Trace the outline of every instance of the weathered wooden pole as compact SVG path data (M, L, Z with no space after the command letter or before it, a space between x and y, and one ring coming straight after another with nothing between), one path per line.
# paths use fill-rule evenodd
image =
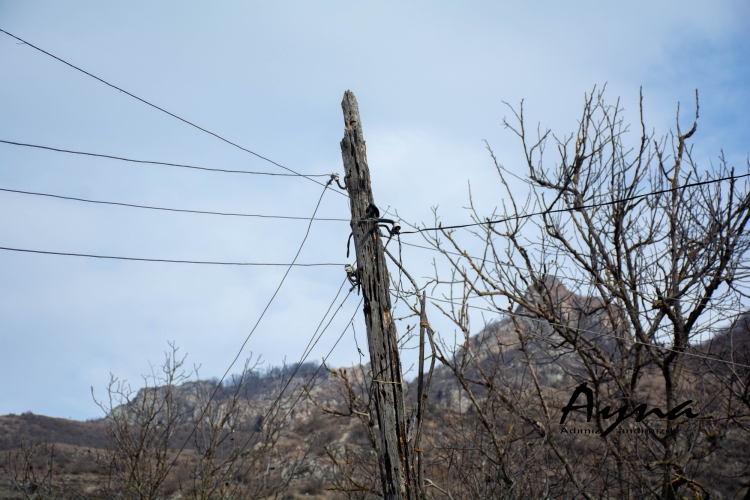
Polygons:
M407 419L404 402L404 391L398 347L397 329L391 315L391 305L389 291L389 277L377 220L380 216L371 191L370 175L357 101L352 91L346 91L342 103L345 125L345 131L341 146L345 175L345 184L350 198L351 226L357 261L357 271L363 296L363 308L370 354L372 377L372 394L375 404L380 435L379 457L384 498L410 500L418 498L413 456L407 436Z

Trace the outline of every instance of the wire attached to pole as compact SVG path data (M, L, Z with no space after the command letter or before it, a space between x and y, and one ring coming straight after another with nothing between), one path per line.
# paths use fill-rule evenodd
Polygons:
M92 78L133 98L180 121L239 149L255 156L278 167L305 178L319 185L323 186L324 184L308 176L295 171L270 159L225 138L156 105L98 77L58 57L12 34L5 30L0 29L1 32L58 61ZM326 190L330 183L325 184ZM346 195L337 191L340 195Z

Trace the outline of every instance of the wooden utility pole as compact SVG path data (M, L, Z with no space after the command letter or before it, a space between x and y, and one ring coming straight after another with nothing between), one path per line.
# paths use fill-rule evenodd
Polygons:
M412 450L407 435L407 417L404 402L404 391L398 347L397 330L391 314L391 306L389 290L389 276L386 264L383 244L379 235L378 220L380 215L373 198L370 181L370 175L357 101L352 92L346 90L342 103L345 125L345 131L341 146L345 175L345 184L350 198L351 216L351 225L357 261L357 273L363 296L363 308L371 363L372 389L380 435L379 458L384 499L412 500L418 498Z

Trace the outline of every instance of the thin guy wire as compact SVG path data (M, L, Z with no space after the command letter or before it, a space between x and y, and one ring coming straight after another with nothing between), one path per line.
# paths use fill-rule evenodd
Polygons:
M326 361L343 337L348 329L352 324L357 313L363 301L362 297L359 303L355 309L352 316L339 337L334 344L327 355L323 359L322 363L318 367L311 377L310 381L308 385L315 381L318 375L320 368L324 366ZM302 393L301 391L297 398L291 406L281 421L282 422L289 416L291 412L302 397ZM250 442L250 438L241 449L240 454L243 452ZM343 301L339 309L343 306Z
M117 202L94 200L51 194L0 188L0 192L5 192L46 197L97 204L111 205L134 208L164 211L211 215L242 217L248 217L278 219L299 220L303 220L310 221L309 217L251 214L205 211L149 206ZM338 221L349 222L349 219L335 218L314 218L315 221Z
M283 393L299 370L299 368L306 360L309 355L327 330L338 313L346 302L352 292L351 288L323 330L318 334L320 328L331 309L335 303L344 285L348 282L348 278L345 278L337 293L323 318L316 329L304 350L301 359L290 376L288 381L280 393L275 404L282 397Z
M211 403L214 399L218 390L228 374L239 358L246 345L256 330L284 283L293 266L300 254L309 235L313 220L331 181L329 180L325 186L318 201L309 223L304 237L291 264L287 269L278 286L266 305L255 324L241 346L235 357L221 378L211 395L205 407L196 421L201 422ZM198 425L196 425L191 431L178 453L177 458L184 449L186 445L194 435ZM165 474L166 475L176 461L176 457L170 464Z
M349 290L349 291L339 306L336 310L326 326L320 333L314 341L310 347L310 342L309 342L304 354L299 363L298 362L298 367L306 361L313 349L317 344L322 337L322 336L327 330L330 326L333 320L346 302L348 298L351 294L353 290ZM297 374L298 369L296 369L291 376L284 388L271 406L271 408L280 401L284 391L288 386L291 382L292 378ZM282 423L294 407L296 401L292 406L286 416L282 419ZM352 320L350 320L346 327L344 333L348 327L351 323ZM356 315L356 313L359 309L359 305L355 310L354 315ZM312 340L318 332L316 331L311 339ZM320 366L319 366L315 373L319 371ZM328 355L330 355L333 349L332 348ZM327 357L323 359L324 364ZM334 344L334 348L339 343ZM362 298L359 303L361 303ZM299 400L299 396L297 400Z
M494 259L488 259L472 256L467 254L465 255L458 252L450 251L440 248L436 248L402 242L404 245L445 254L455 255L469 260L473 260L485 263L489 262L498 265L515 269L522 272L530 272L529 269L507 262ZM556 275L548 274L550 277L566 279L575 283L581 286L588 286L594 288L598 285L593 281L588 281L581 278L576 278L565 275ZM616 288L636 294L645 299L649 297L642 292L628 287L618 287ZM566 267L561 267L558 269L570 269ZM604 286L608 285L605 283L600 283Z
M350 289L346 296L342 301L325 327L320 333L310 349L306 351L297 364L297 368L303 364L309 356L313 349L317 344L329 327L336 316L341 310L343 306L352 292ZM276 405L280 403L282 397L284 392L291 382L298 369L296 369L282 390L270 406L263 418L265 422ZM343 335L342 334L329 352L327 356L323 358L323 362L318 367L311 378L311 382L313 381L329 356L340 340ZM294 407L301 397L301 392L300 394L280 422L280 424L284 422L294 408ZM251 440L256 439L252 446L256 445L258 433L247 440L240 450L241 454L250 443ZM358 305L351 319L346 325L344 332L345 333L359 309ZM311 339L312 340L318 332L316 331ZM361 305L363 299L359 300Z
M544 321L551 325L573 329L578 331L592 333L617 338L617 337L603 333L568 326L537 319L504 311L494 310L466 304L467 307L490 312L511 315L539 322ZM750 366L736 363L720 359L711 358L685 352L677 351L664 347L654 345L633 340L634 343L655 347L677 353L682 353L687 355L704 359L711 361L717 361L741 367L750 368ZM493 262L495 260L483 259L441 249L433 248L404 242L404 244L418 248L456 255L461 257L474 259L485 262ZM431 300L448 303L454 305L462 305L448 300L435 298L430 296ZM509 263L502 263L506 266L515 268L522 271L527 270ZM580 284L587 284L594 287L594 284L581 280L577 280L572 280ZM626 290L642 295L638 291L627 288ZM515 345L520 344L520 342L505 345ZM568 280L573 278L566 277ZM393 288L391 291L396 292Z
M143 258L86 254L57 252L15 248L7 247L0 247L0 250L40 254L64 256L84 257L88 258L107 259L153 262L186 264L209 265L251 266L280 266L303 267L338 266L342 266L345 264L333 263L319 263L301 264L294 262L290 264L286 263L258 263L236 262L198 261Z
M304 362L309 354L308 348L312 349L317 342L310 348L310 344L312 343L325 320L339 296L345 284L349 280L345 278L328 308L313 334L307 346L303 352L305 354L295 368L287 384L280 393L279 398L280 398L284 391L298 371L301 366ZM168 468L166 473L168 473L174 463L185 448L195 432L211 402L213 399L219 387L217 387L208 402L206 408L197 421L191 433L182 445L174 459ZM341 308L351 292L351 290L342 302L342 303L332 317L328 324L318 338L319 339L328 327L333 319ZM263 422L267 418L268 414L263 416Z
M46 51L4 30L0 29L0 31L47 55L84 74L139 101L187 124L193 127L217 138L226 143L290 172L299 176L304 177L319 185L323 186L324 184L308 176L295 171L276 162L253 151L243 147L217 134L199 126L185 119L143 99L88 72ZM327 190L329 184L325 184Z
M434 248L402 242L406 245L443 254L448 254L458 256L466 259L470 261L473 260L485 263L489 262L498 266L507 267L531 274L534 271L509 262L492 259L488 259L472 256L468 254L464 255L458 252L449 251L441 248ZM547 274L547 276L570 281L580 286L584 286L596 288L600 285L611 289L608 283L594 280L586 280L582 278L576 278L568 275L560 274ZM636 294L641 298L647 300L652 299L647 293L625 286L618 286L614 288ZM562 266L557 269L571 269Z
M456 229L479 226L490 226L494 224L515 220L525 219L535 216L553 213L573 212L583 209L588 209L617 204L653 195L662 194L692 187L741 178L750 176L750 174L744 174L733 176L686 184L681 186L651 192L611 201L571 208L558 209L513 216L495 220L491 220L483 222L463 224L458 225L423 228L410 231L401 231L401 234L412 234L429 231L437 231L449 229Z
M510 316L514 316L536 322L569 329L581 332L591 333L597 335L619 339L619 337L601 332L579 328L567 325L564 325L537 318L533 318L516 313L512 313L507 311L495 310L466 304L466 307ZM750 365L746 365L724 360L720 358L712 358L690 353L686 351L677 351L661 346L631 340L631 342L681 354L709 361L720 362L737 367L750 368ZM434 301L446 303L459 306L462 306L462 304L444 299L439 299L428 295L427 298ZM518 342L503 343L502 345L509 347L522 344ZM392 292L397 291L392 289Z
M165 162L145 160L140 160L102 154L62 149L45 146L9 141L0 139L0 143L19 146L28 147L64 153L88 156L104 158L134 163L160 165L216 172L259 175L290 177L302 177L302 174L275 173L212 168ZM330 177L330 174L310 174L303 177Z
M528 320L569 329L581 332L591 333L597 335L609 337L616 339L620 339L620 337L602 332L584 329L552 322L543 319L533 318L516 313L506 311L496 310L466 304L467 307L475 309L517 317ZM720 362L734 366L745 368L750 368L750 365L746 365L725 360L718 358L712 358L691 353L684 351L678 351L665 347L633 340L629 340L630 342L680 354L684 354L690 356L710 361ZM440 299L429 295L427 298L434 301L446 303L460 306L463 304L444 299ZM504 344L509 346L520 344L520 342Z

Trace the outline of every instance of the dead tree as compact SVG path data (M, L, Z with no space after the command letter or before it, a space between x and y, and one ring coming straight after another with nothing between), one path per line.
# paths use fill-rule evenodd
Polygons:
M490 439L499 439L503 434L490 417L482 417L490 398L503 406L506 413L526 421L528 429L547 442L569 483L566 490L586 496L613 495L624 498L656 494L665 499L679 498L687 489L699 498L709 495L700 469L714 449L710 444L727 420L708 410L713 397L686 369L685 361L718 322L730 320L742 310L740 299L746 294L750 211L748 185L723 158L705 170L694 162L689 141L697 129L697 94L695 120L688 131L681 131L678 114L676 132L658 139L647 133L642 118L635 147L627 146L629 134L618 104L606 105L601 92L587 96L577 132L569 136L553 136L549 131L530 138L522 108L513 111L515 120L504 124L519 137L524 155L528 197L521 201L507 179L520 173L506 170L491 152L504 191L503 210L488 217L477 212L472 201L470 209L476 225L465 232L439 229L422 233L448 264L449 276L436 276L433 285L446 288L443 299L458 303L458 307L435 302L467 335L457 352L442 357L464 388ZM613 434L600 441L599 453L607 459L593 463L572 460L577 452L559 444L559 409L565 404L552 386L574 387L584 381L595 390L594 424L600 433L610 425L602 417L603 406L634 408L646 401L671 413L684 401L693 399L693 408L705 418L658 421L649 418L635 426L664 433L632 440ZM519 361L526 369L536 402L531 408L514 396L515 387L502 388L501 377L486 373L479 346L468 341L467 306L480 300L489 309L507 313L517 337ZM559 381L539 376L537 371L556 365ZM548 158L550 144L556 156L552 167ZM468 238L477 238L480 245L472 247Z
M127 383L112 376L108 390L108 398L106 402L95 400L105 413L105 423L110 441L109 449L98 459L106 477L101 493L107 498L120 498L144 500L155 500L177 490L177 481L170 474L178 446L176 435L185 423L190 412L185 407L186 402L180 397L179 386L190 378L183 368L185 357L177 358L178 347L171 343L171 351L167 353L164 364L144 378L144 387L136 392Z

